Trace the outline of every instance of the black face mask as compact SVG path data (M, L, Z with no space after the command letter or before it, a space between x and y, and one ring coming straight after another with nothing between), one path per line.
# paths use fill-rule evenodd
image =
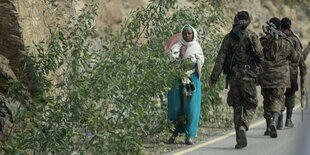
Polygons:
M243 30L247 28L247 27L250 23L250 20L241 20L237 21L237 22L233 24L233 29L235 29L235 28L239 30Z
M231 36L235 39L239 41L241 37L241 31L242 31L247 28L247 27L250 23L250 20L239 20L233 24L233 27L230 33Z

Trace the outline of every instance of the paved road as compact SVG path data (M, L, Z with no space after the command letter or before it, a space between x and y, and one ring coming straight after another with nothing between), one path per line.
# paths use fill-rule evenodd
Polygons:
M209 138L207 140L197 144L195 146L183 148L169 153L168 154L178 155L182 154L193 155L310 155L310 122L310 110L304 111L304 122L301 121L301 112L300 108L294 110L293 119L295 126L293 129L285 128L282 130L278 130L278 138L271 138L267 136L263 136L265 129L265 124L264 120L260 120L252 123L251 128L247 133L248 142L248 146L245 148L240 150L234 149L234 145L236 144L234 131L232 130L216 137Z

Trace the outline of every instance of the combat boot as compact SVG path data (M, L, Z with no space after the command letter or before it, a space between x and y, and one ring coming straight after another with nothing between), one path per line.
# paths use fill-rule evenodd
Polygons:
M236 134L237 140L237 144L235 146L236 149L240 149L246 147L247 145L246 130L247 129L243 126L241 126L237 132L237 136Z
M266 119L266 131L264 133L265 136L269 136L270 134L270 124L271 120L270 119Z
M285 125L287 127L293 128L294 126L294 125L291 119L293 111L293 108L287 108L286 122Z
M279 114L276 112L274 112L273 115L273 119L270 124L270 137L272 138L276 138L277 136L277 132L276 125L278 122Z
M283 114L281 111L281 113L278 120L277 127L278 130L282 130L283 128Z

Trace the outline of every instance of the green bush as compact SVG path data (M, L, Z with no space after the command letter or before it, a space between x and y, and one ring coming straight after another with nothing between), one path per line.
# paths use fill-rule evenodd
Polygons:
M208 83L212 67L223 36L219 34L220 26L225 22L220 6L222 2L215 0L203 0L193 2L194 7L178 8L176 4L177 0L151 2L147 7L141 7L131 12L129 18L119 23L122 27L118 32L111 27L105 29L105 39L110 48L96 50L92 48L93 43L91 38L97 34L94 25L97 6L94 2L84 7L81 15L72 17L66 26L58 26L52 30L49 38L36 45L37 52L25 52L30 59L27 64L33 67L24 67L23 73L34 72L37 78L35 78L42 93L38 96L27 101L28 108L20 110L18 119L29 123L23 132L14 131L0 147L5 153L14 154L61 154L82 153L105 154L143 154L142 138L163 132L168 134L170 123L167 119L167 108L166 93L172 85L171 79L180 78L180 73L178 69L171 69L167 64L167 56L163 51L163 45L168 38L179 31L183 25L190 24L196 28L199 34L199 41L204 51L205 61L202 72L202 108L201 119L204 123L214 116L208 113L222 103L219 93L223 87L221 78L217 89L208 89ZM17 89L14 93L21 93L24 89Z

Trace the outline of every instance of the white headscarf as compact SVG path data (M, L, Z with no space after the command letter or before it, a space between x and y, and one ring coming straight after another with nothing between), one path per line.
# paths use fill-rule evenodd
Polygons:
M179 53L182 46L182 45L186 45L187 47L185 54L183 58L184 59L191 58L191 61L197 63L199 75L201 75L201 69L204 63L204 58L202 49L200 45L197 40L198 36L197 31L191 26L190 26L192 29L194 34L193 39L191 42L187 42L183 39L183 35L182 34L181 37L180 41L171 47L171 53L172 57L176 59L178 56L179 58ZM181 31L181 35L182 33L183 31L185 26L184 26Z

